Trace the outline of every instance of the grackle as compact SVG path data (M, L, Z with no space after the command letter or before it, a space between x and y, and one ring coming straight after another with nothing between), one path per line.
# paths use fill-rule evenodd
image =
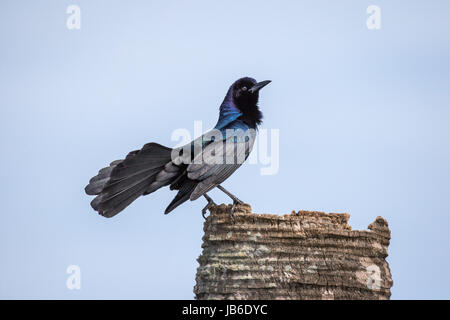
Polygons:
M207 193L216 187L228 195L233 201L230 215L232 219L235 206L243 202L220 185L224 181L245 161L252 149L258 125L262 122L262 114L258 106L259 90L271 82L270 80L258 82L252 78L244 77L233 83L229 89L220 107L219 119L215 127L190 143L184 146L172 149L153 142L145 145L141 149L130 152L125 159L113 161L109 166L100 170L98 174L91 179L85 189L86 194L96 196L91 203L92 208L105 217L112 217L124 209L140 196L149 194L164 186L170 185L170 190L178 190L177 194L165 211L165 215L187 200L194 201L203 195L208 202L202 211L204 218L206 212L214 203Z

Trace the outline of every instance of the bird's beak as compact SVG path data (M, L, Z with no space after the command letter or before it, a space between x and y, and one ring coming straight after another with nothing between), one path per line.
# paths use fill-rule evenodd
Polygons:
M257 92L261 89L267 85L272 81L270 80L264 80L266 81L262 81L257 83L252 87L249 90L249 92L253 93Z

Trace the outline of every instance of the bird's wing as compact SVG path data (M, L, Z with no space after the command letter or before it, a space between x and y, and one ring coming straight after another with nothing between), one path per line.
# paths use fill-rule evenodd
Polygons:
M189 179L199 182L190 196L190 200L195 200L224 181L235 171L239 168L246 159L252 150L256 134L255 130L248 130L244 133L242 130L238 130L238 133L223 140L215 141L205 147L200 154L196 155L192 163L187 168L187 175Z

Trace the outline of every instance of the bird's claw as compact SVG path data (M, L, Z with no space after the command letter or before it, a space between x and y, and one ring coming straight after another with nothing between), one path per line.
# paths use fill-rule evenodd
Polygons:
M233 198L233 203L231 208L230 211L230 218L232 223L234 224L235 222L234 216L234 212L236 207L236 205L240 205L244 203L243 202L237 198L235 198L234 200Z
M205 220L207 219L206 214L207 210L211 208L211 207L216 205L214 201L210 200L202 210L202 215Z

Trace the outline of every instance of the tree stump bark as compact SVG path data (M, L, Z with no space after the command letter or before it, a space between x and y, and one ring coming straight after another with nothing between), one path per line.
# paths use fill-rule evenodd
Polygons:
M236 207L234 225L229 218L231 205L220 205L211 208L211 214L204 223L203 250L198 260L199 264L194 291L196 299L389 299L393 282L387 261L390 232L386 220L379 216L369 226L369 230L353 231L348 224L349 214L302 211L280 216L271 214L253 214L250 205L245 204Z

